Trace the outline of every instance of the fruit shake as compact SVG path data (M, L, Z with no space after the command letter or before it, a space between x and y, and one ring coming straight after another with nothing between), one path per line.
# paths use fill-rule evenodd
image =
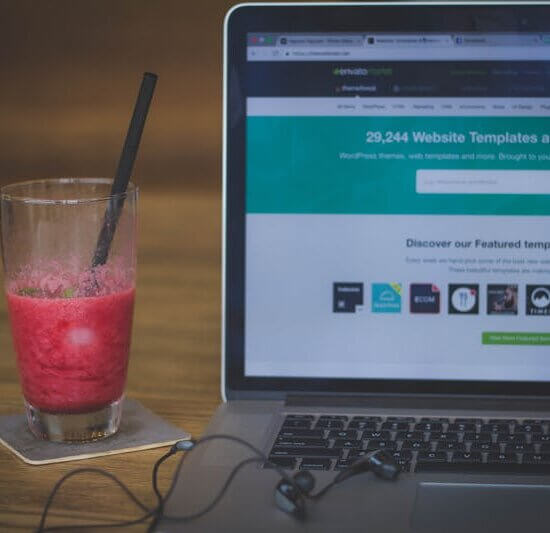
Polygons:
M49 298L32 295L32 291L7 294L7 299L13 338L24 397L33 407L49 413L84 413L100 409L122 398L126 379L134 300L134 288L110 294L88 297L59 297Z
M128 367L136 280L137 189L131 182L122 193L112 193L113 180L98 178L62 178L26 182L5 186L0 190L2 249L5 292L14 348L29 429L37 438L61 442L85 442L110 436L118 431L122 418L124 393Z

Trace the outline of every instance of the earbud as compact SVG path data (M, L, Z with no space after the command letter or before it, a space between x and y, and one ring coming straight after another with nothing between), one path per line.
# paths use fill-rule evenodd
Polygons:
M395 461L392 456L385 451L379 449L360 458L354 462L346 469L342 471L337 475L336 480L338 482L360 473L368 471L372 471L377 477L388 480L394 480L398 475L400 471L400 467Z
M293 515L300 520L305 519L306 511L305 498L313 489L315 485L315 481L312 475L309 471L304 470L298 472L293 476L292 480L282 479L276 487L275 494L275 501L277 506L282 510Z
M368 460L371 470L380 478L388 480L395 480L402 469L396 462L393 457L384 450L377 450L368 456Z
M334 481L312 496L311 493L315 485L315 481L312 474L306 470L297 472L292 479L284 478L277 484L275 492L275 501L279 509L291 514L303 521L306 517L306 498L319 499L333 486L355 475L363 472L372 471L376 476L386 480L395 480L401 469L392 456L383 450L376 450L361 457L344 470L339 472Z

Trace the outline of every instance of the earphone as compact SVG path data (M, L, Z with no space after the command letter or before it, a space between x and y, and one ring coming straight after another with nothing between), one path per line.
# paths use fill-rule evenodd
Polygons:
M390 454L382 450L370 452L339 472L333 480L316 493L312 494L315 484L314 476L308 470L300 470L292 477L280 466L270 462L268 457L260 450L250 443L237 436L221 434L205 436L198 440L186 440L178 441L161 457L154 463L152 475L153 489L159 501L154 508L150 508L140 501L127 486L114 475L104 470L95 468L81 468L70 471L59 479L49 494L43 509L38 527L31 525L27 526L39 533L43 532L106 527L117 528L132 526L151 520L148 531L153 532L161 519L178 522L189 523L209 513L221 500L226 493L232 481L242 468L252 463L263 463L272 467L281 477L275 489L275 501L277 508L302 520L306 520L306 499L318 500L333 487L352 476L363 472L372 471L379 477L388 480L395 480L401 469ZM67 479L82 473L101 475L114 481L144 513L141 517L132 520L110 523L96 523L60 526L46 526L46 520L56 494ZM231 441L248 449L254 454L237 464L230 472L225 482L213 499L201 509L187 514L179 515L167 515L164 510L166 500L170 496L181 472L181 467L185 457L197 447L212 440L222 440ZM167 493L163 495L159 490L157 477L159 468L168 458L179 452L185 452ZM0 523L0 527L19 528L19 524Z
M376 476L386 480L395 480L399 474L401 468L388 453L383 450L377 450L362 457L337 474L333 481L316 494L312 494L315 484L315 480L312 474L308 470L299 471L291 478L286 477L280 480L275 489L275 502L278 508L300 520L306 520L306 499L318 500L334 486L351 477L363 472L372 471Z

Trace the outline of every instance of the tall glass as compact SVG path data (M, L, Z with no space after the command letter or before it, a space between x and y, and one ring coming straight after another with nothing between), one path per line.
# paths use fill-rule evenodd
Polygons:
M112 180L96 178L65 178L31 181L6 186L1 189L2 254L5 274L5 289L13 338L29 427L38 438L56 441L86 441L99 439L114 434L119 428L127 370L134 302L136 269L136 214L138 191L132 183L122 195L110 196ZM116 228L106 256L103 245L103 259L98 262L96 250L108 207L117 208L118 222L108 217L112 229Z

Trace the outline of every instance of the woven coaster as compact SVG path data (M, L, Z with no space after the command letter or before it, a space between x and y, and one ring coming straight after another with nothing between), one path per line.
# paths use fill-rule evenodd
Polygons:
M113 436L97 441L85 443L65 443L51 442L37 439L28 428L25 414L9 415L0 417L0 442L25 462L29 464L38 465L86 459L96 457L150 449L171 445L178 440L185 440L190 438L190 434L164 420L145 407L135 399L125 399L123 407L122 419L119 431Z

